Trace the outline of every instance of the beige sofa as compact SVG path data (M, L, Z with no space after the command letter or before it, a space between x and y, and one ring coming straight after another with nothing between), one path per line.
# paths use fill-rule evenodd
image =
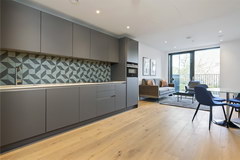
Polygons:
M168 84L168 85L164 87L160 87L162 86L162 79L142 79L142 83L139 87L139 96L145 98L159 98L165 96L171 95L171 94L175 93L175 91L174 84ZM154 83L152 85L148 85L147 82L149 80L150 80Z

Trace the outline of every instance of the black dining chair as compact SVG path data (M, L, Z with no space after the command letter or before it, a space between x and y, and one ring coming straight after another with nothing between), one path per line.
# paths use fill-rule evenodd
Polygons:
M224 115L227 122L227 118L225 110L224 105L228 105L225 103L223 103L218 101L214 101L212 97L205 87L202 87L201 85L194 87L195 93L195 97L196 99L199 103L192 119L193 122L195 117L196 116L201 105L205 105L210 107L209 122L209 131L211 127L212 117L212 107L217 106L221 106L223 110Z
M226 101L226 99L219 97L217 97L213 96L212 92L208 91L211 96L215 102L216 101L222 102ZM203 87L207 89L208 87L208 85L204 84L199 84L201 85L197 85Z

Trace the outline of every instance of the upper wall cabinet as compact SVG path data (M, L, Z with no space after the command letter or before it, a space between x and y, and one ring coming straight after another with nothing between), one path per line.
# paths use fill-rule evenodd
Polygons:
M2 16L1 29L2 27L1 34L2 32L1 38L1 42L2 46L0 47L7 49L11 49L27 51L40 52L40 11L34 9L15 2L14 1L6 0L2 0L1 12Z
M73 57L81 58L85 58L89 59L90 57L90 29L87 28L76 24L73 24Z
M129 62L138 63L138 42L134 40L130 39L126 39L128 40L127 43L127 61Z
M108 43L109 39L107 35L93 30L91 30L91 53L90 55L91 59L104 61L108 61L108 51L109 49L108 45L109 45Z
M117 62L115 63L119 62L119 39L112 37L109 36L109 43L108 41L109 45L108 57L108 61L110 62Z
M98 32L93 30L91 30L91 51L90 58L96 60L114 62L118 62L119 58L119 43L118 39L115 38L110 36L103 33Z
M41 52L65 56L72 56L72 23L68 21L46 13L42 13L41 33Z

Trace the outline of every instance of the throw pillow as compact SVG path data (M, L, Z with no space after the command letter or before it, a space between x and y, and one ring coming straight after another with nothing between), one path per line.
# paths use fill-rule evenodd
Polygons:
M168 87L168 85L167 81L163 80L162 79L161 87Z
M153 86L154 85L152 80L147 80L147 83L146 84L150 86Z

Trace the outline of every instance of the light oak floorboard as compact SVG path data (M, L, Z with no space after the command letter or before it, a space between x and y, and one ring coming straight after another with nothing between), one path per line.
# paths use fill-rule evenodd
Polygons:
M195 110L183 108L161 105L155 102L148 102L140 101L139 108L128 111L102 120L58 135L0 155L0 160L231 160L240 160L240 130L233 129L229 129L212 124L211 132L208 129L208 120L209 112L204 111L200 111L192 124L191 120ZM214 109L214 117L219 118L223 118L221 107Z

